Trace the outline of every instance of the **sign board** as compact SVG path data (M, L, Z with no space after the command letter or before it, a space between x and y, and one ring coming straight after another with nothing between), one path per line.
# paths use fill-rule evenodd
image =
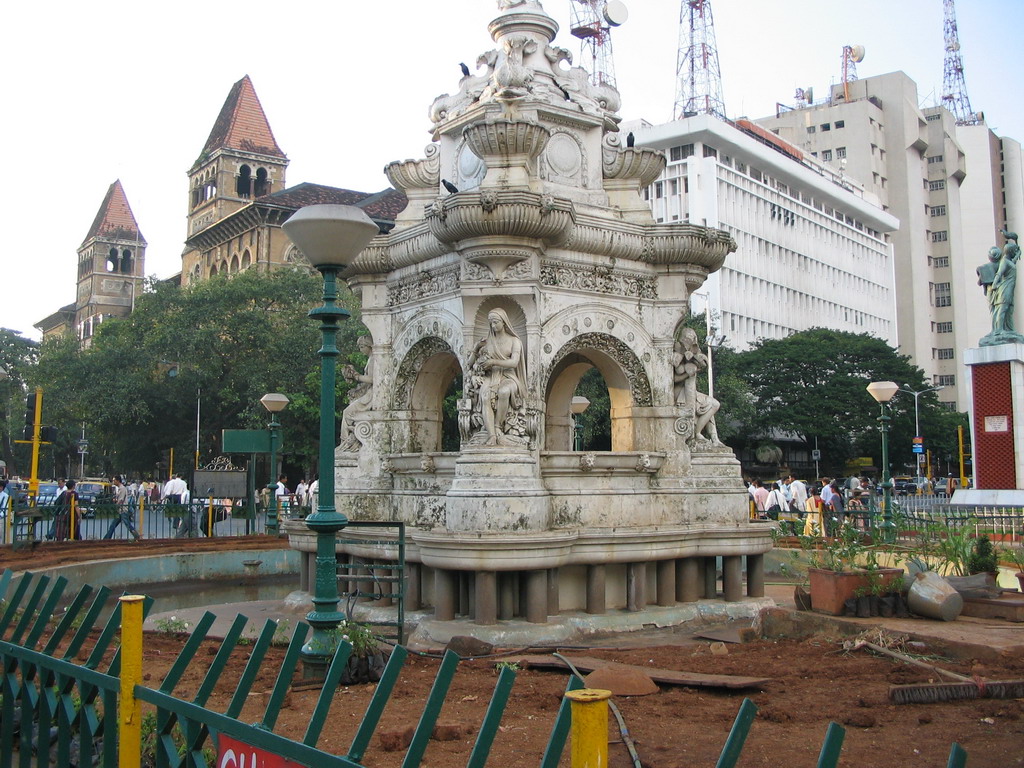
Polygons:
M253 430L223 429L222 434L222 453L270 453L270 430ZM277 444L277 451L281 450L282 444L280 435L278 435Z
M216 764L217 768L301 768L302 764L287 759L258 747L247 745L222 733L218 737L218 754Z
M819 461L821 458L821 451L817 449L813 449L811 452L811 461Z
M914 444L912 447L912 453L917 454L924 454L924 446L921 444Z
M990 433L1009 432L1009 420L1007 415L998 415L994 416L984 416L984 428L985 432Z
M243 470L198 470L194 471L193 497L205 497L210 494L215 498L245 498L247 494L247 472ZM212 494L208 493L212 487Z

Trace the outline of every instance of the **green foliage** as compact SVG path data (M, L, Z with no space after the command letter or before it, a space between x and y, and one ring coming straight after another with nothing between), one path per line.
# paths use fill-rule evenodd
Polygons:
M378 652L378 639L369 625L350 620L344 620L339 625L337 629L333 631L337 640L347 642L352 646L352 656L361 658L373 655Z
M38 345L35 341L25 338L17 331L0 328L0 365L9 377L0 381L0 428L2 432L0 443L0 455L7 464L8 475L27 474L30 459L27 446L14 444L11 439L21 439L24 422L26 385L30 373L38 358ZM44 396L44 410L47 404Z
M1024 547L1016 546L1011 546L1000 549L999 554L1000 558L1013 564L1019 572L1024 572Z
M974 540L970 555L967 561L967 569L969 574L994 572L997 568L997 562L996 555L991 542L988 536L982 535Z
M606 451L611 450L610 396L606 382L597 368L592 368L584 374L576 388L575 395L586 397L591 403L579 417L582 425L582 449L589 451Z
M221 431L226 428L264 428L270 419L258 399L268 392L282 392L292 400L280 416L285 456L308 469L315 466L319 431L319 328L306 314L321 302L322 284L320 277L300 270L278 270L268 274L250 270L230 277L220 276L185 287L156 282L137 301L135 310L128 318L108 320L99 326L89 348L83 349L70 337L45 343L31 382L45 387L48 420L77 438L81 423L85 422L94 474L116 470L150 474L172 446L176 453L176 468L189 467L195 447L197 401L200 405L200 440L201 464L218 454ZM362 364L353 342L363 330L356 319L343 323L339 335L340 363ZM339 409L350 385L339 375L337 391ZM340 302L352 309L354 297L344 293Z
M155 620L154 624L158 632L177 635L187 633L189 627L189 623L183 619L180 619L173 615L172 616Z

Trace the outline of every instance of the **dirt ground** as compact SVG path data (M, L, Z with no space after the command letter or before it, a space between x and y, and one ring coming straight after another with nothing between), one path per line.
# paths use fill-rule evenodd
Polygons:
M576 650L580 654L648 667L771 678L763 688L744 692L664 686L651 696L616 699L644 766L651 768L679 768L715 764L745 694L760 708L738 765L745 766L815 766L828 723L833 720L847 727L840 765L861 768L946 765L951 742L959 741L967 751L970 768L1005 768L1024 764L1024 701L995 699L906 705L888 703L889 684L936 682L929 672L863 651L845 653L838 639L820 636L804 640L761 640L729 647L727 656L713 656L707 644ZM564 672L526 669L519 671L488 766L538 765L567 682ZM465 766L497 678L494 659L461 662L448 696L440 720L464 725L469 734L456 741L430 741L423 765L435 768ZM376 768L398 768L405 751L385 752L378 734L416 724L440 663L437 659L411 654L364 762ZM0 567L40 567L92 557L118 557L181 549L182 541L133 544L90 543L87 554L80 545L50 545L28 557L0 549ZM319 747L344 754L373 692L372 685L339 688ZM183 642L179 637L156 633L145 636L146 685L158 686ZM287 697L274 732L301 739L318 692L294 689ZM991 680L1024 680L1024 659L1010 658L988 663L933 660L946 669ZM248 722L261 719L261 704L274 682L284 648L272 648L241 720ZM249 647L239 644L210 704L223 712L249 655ZM189 699L200 683L217 645L210 640L188 669L175 693ZM282 546L276 539L188 541L189 549L206 550L220 546ZM629 768L631 760L610 717L610 767ZM561 764L568 766L568 748Z

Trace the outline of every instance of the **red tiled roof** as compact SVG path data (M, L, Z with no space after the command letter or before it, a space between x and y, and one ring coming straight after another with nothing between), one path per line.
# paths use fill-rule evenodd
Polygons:
M82 246L94 237L98 237L127 240L138 240L144 245L146 244L128 202L120 180L116 180L109 188L92 224L87 235L83 241Z
M206 156L218 149L225 148L285 158L285 154L278 146L250 78L248 74L234 84L211 131L197 164Z
M258 201L271 203L296 209L314 204L329 204L352 205L360 207L372 218L378 221L393 222L397 214L406 207L408 200L404 193L390 188L374 194L310 183L304 183L261 197Z

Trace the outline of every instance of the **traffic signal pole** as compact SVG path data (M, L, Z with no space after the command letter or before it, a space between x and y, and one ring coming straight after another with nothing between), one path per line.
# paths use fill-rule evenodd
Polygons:
M43 398L43 391L42 387L37 387L34 392L28 396L26 412L26 440L15 440L16 443L31 443L31 466L28 493L31 498L37 498L39 486L38 470L40 445L51 443L42 439L42 425L41 421ZM53 427L47 429L53 432ZM30 433L31 438L27 439Z

